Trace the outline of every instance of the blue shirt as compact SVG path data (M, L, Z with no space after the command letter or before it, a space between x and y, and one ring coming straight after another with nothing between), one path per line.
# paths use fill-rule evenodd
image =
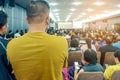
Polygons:
M7 59L6 51L5 48L3 48L5 47L6 47L9 41L2 38L0 34L0 41L2 44L1 44L0 45L0 80L11 80L10 74L11 75L10 73L12 72L12 67L8 60ZM2 45L3 44L5 46L3 47Z
M104 72L104 71L103 67L99 64L98 63L94 64L90 64L83 66L84 72Z
M120 49L120 42L116 42L118 43L115 43L112 45Z

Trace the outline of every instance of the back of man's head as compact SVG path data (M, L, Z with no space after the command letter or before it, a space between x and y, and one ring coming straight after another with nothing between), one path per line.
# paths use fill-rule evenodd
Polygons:
M27 18L29 23L34 22L39 22L40 23L44 21L49 15L49 9L50 9L49 5L46 1L42 0L37 0L39 1L31 1L31 2L27 7Z
M7 24L7 14L5 12L1 11L0 12L0 28L1 30L3 26Z

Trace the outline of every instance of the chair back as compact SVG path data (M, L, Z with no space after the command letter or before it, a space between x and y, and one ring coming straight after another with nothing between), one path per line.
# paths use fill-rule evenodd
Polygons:
M110 80L120 80L120 70L116 71L115 71L112 76L112 79Z
M101 56L101 52L97 52L97 58L99 64L100 62Z
M80 73L78 77L78 80L106 80L104 77L103 73L101 72L82 72L84 73Z
M77 61L80 65L81 63L81 57L82 55L80 51L71 51L70 53L69 51L68 60L68 67L73 66L75 61Z
M105 64L114 65L115 65L114 56L114 52L106 52L105 54L104 63L104 67L105 65Z

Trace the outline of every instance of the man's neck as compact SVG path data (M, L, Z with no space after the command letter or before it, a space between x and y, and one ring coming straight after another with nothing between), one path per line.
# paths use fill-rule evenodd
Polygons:
M30 26L28 27L30 27L28 32L45 32L45 26L44 25L36 24L30 24Z

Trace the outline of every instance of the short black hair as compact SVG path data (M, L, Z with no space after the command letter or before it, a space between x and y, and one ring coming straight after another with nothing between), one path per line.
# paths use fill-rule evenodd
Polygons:
M92 42L91 38L86 38L86 43L88 48L91 49L91 42Z
M7 24L7 15L4 11L0 10L0 29L5 25Z
M120 50L119 48L116 52L115 50L114 56L118 58L118 59L120 63Z
M47 15L45 16L49 15L49 10L50 8L48 3L44 0L40 0L36 1L31 1L29 5L28 4L26 9L27 13L27 17L30 19L34 19L33 18L43 15Z
M77 39L73 39L72 41L71 39L70 46L73 47L78 47L79 45L79 41Z
M90 63L91 64L96 64L97 62L97 55L95 51L91 49L87 49L84 53L84 59L85 61Z

